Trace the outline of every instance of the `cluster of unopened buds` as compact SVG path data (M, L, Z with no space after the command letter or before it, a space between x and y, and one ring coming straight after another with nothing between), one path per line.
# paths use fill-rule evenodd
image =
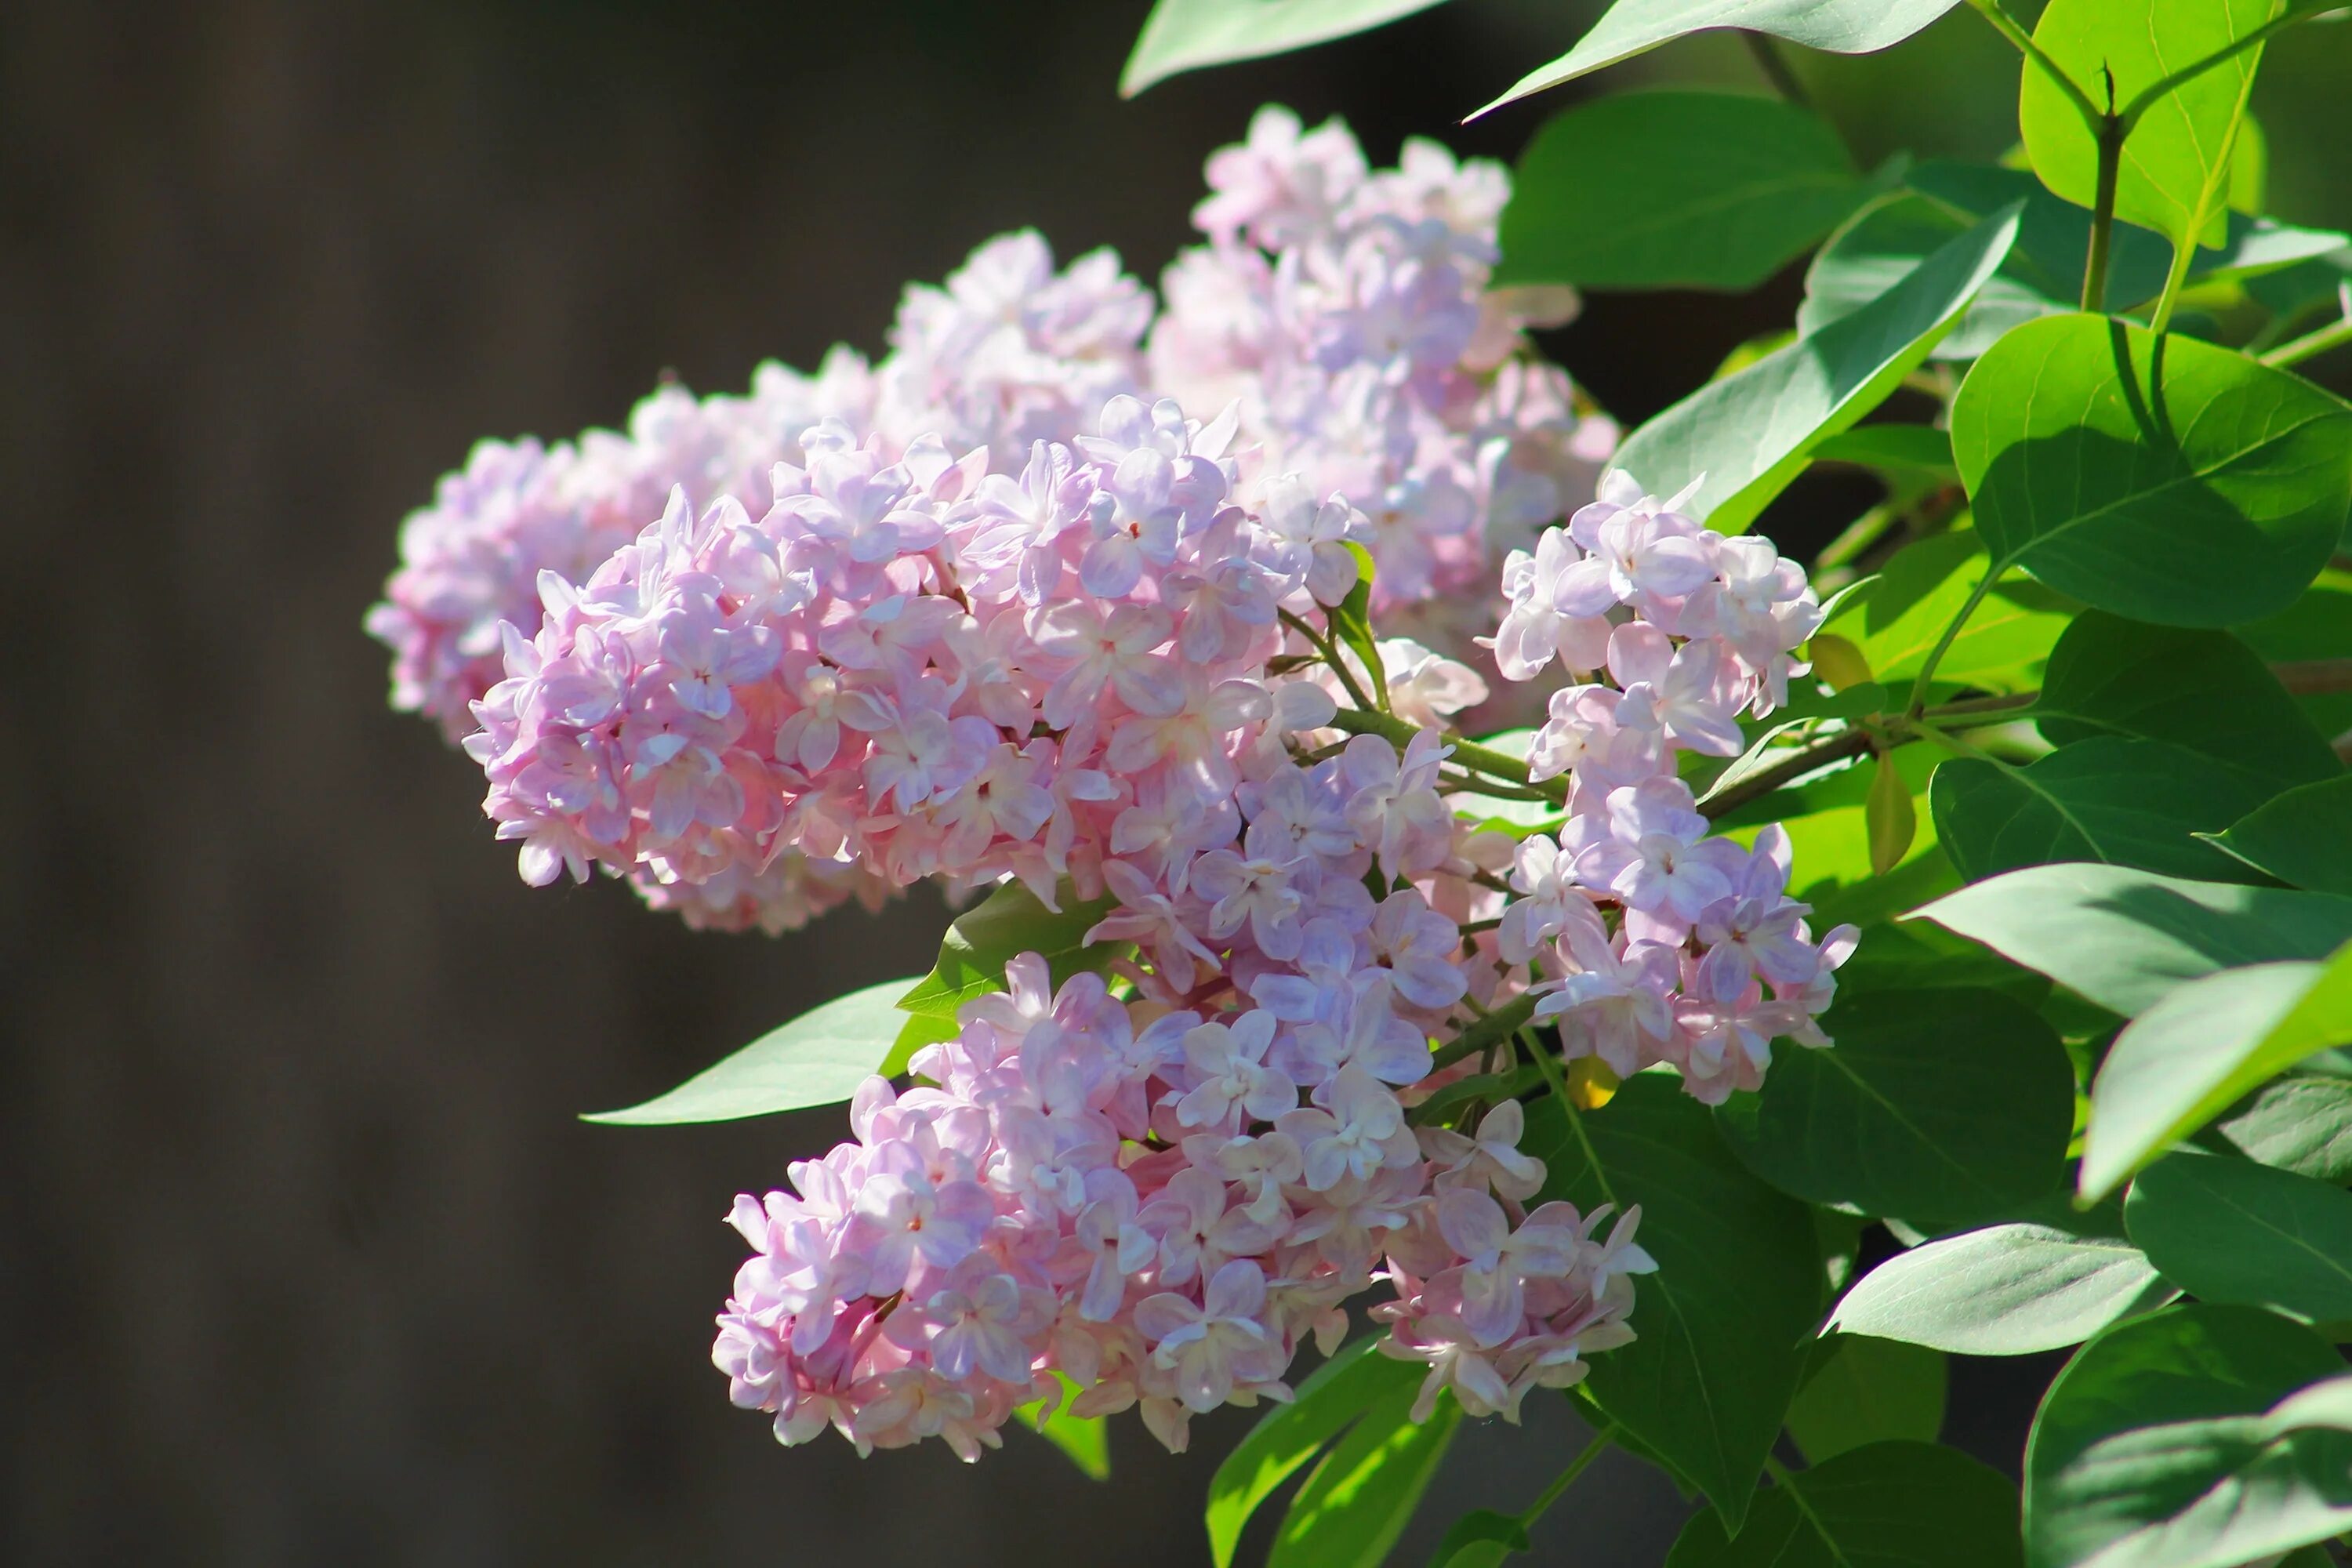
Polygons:
M1593 429L1518 336L1530 308L1483 291L1502 176L1423 147L1375 175L1346 136L1269 112L1212 165L1206 246L1171 269L1166 315L1100 255L1059 274L1034 236L996 242L942 290L913 289L880 365L837 354L814 379L768 371L750 400L664 395L624 437L556 448L486 447L417 519L377 628L400 652L398 696L457 729L490 783L486 808L534 884L602 867L699 924L782 929L840 900L935 878L964 890L1015 878L1050 908L1098 904L1087 969L1058 985L1034 954L910 1063L912 1088L870 1079L851 1107L856 1141L791 1168L794 1192L739 1199L733 1219L751 1245L714 1351L739 1403L770 1412L786 1442L836 1426L864 1450L939 1436L969 1458L1024 1404L1064 1396L1087 1415L1133 1406L1171 1447L1199 1411L1283 1397L1297 1348L1338 1343L1349 1299L1386 1280L1383 1352L1429 1365L1423 1397L1514 1418L1528 1390L1574 1384L1591 1353L1629 1339L1637 1217L1548 1202L1517 1100L1442 1089L1528 1052L1617 1075L1670 1070L1703 1101L1759 1084L1775 1038L1813 1045L1852 932L1811 933L1777 828L1746 847L1709 834L1676 759L1741 752L1741 719L1774 710L1820 615L1801 572L1761 539L1719 537L1619 474L1565 521ZM1522 764L1446 734L1491 692L1473 657L1511 683L1564 670ZM1464 796L1548 803L1549 820L1507 828ZM1440 644L1361 637L1365 558L1372 614ZM1207 420L1142 387L1213 388Z

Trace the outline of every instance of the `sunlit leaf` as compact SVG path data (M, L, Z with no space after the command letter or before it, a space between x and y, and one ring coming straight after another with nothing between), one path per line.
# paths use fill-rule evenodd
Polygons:
M2270 1312L2238 1306L2200 1305L2172 1309L2111 1328L2077 1355L2053 1383L2036 1417L2026 1453L2024 1528L2029 1568L2233 1568L2338 1532L2352 1524L2352 1430L2346 1430L2341 1356L2314 1333ZM2322 1383L2317 1404L2295 1407L2297 1392Z
M880 1070L903 1022L895 1002L908 982L898 980L868 987L827 1003L782 1026L662 1096L633 1108L587 1115L583 1120L614 1125L648 1125L721 1121L845 1101L866 1078Z
M1931 24L1958 0L1619 0L1569 53L1524 78L1481 113L1633 57L1677 37L1709 29L1739 28L1761 32L1817 49L1845 54L1871 53L1890 47Z
M2124 1316L2152 1309L2178 1293L2126 1239L2014 1222L1926 1242L1880 1264L1852 1288L1831 1313L1829 1326L1845 1334L1876 1336L1962 1354L1988 1356L2026 1354L2077 1344Z
M1815 444L1856 424L1892 392L1948 328L2006 253L2015 235L2014 213L1990 218L1936 252L1890 291L1864 310L1775 352L1739 373L1712 383L1656 416L1629 437L1611 462L1654 494L1670 495L1705 476L1690 510L1721 532L1739 532L1804 467Z
M2305 382L2230 351L2176 335L2158 343L2137 326L2077 314L2032 321L2009 333L1973 366L1952 407L1953 450L1973 501L1975 524L1999 567L2021 566L2063 594L2131 619L2171 626L2221 626L2271 614L2291 605L2319 571L2340 537L2352 502L2352 407Z
M1917 910L1916 915L1990 947L2014 962L2044 973L2118 1016L2134 1016L2184 983L2233 966L2276 960L2324 958L2352 937L2352 899L2281 889L2180 879L2118 867L2075 863L2016 871L1965 888Z
M1354 34L1432 7L1441 0L1157 0L1119 79L1121 93L1129 97L1174 74L1204 67L1277 54Z
M2114 198L2116 214L2186 243L2216 244L2222 238L2233 139L2262 53L2258 44L2169 91L2146 112L2123 145ZM2042 51L2100 110L2122 110L2145 89L2221 49L2269 19L2274 0L2210 0L2188 5L2169 0L2050 0L2032 35ZM2018 121L2033 170L2054 193L2086 209L2095 205L2098 159L2096 136L2063 89L2031 61L2022 68Z
M2306 961L2259 962L2195 979L2168 991L2116 1037L2095 1080L2079 1180L2085 1196L2098 1197L2227 1109L2250 1089L2324 1048L2352 1042L2352 946L2326 963Z

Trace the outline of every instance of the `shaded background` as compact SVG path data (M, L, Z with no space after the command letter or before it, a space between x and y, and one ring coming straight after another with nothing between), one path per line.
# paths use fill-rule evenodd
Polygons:
M1179 79L1124 105L1112 89L1143 3L655 5L613 0L129 5L47 0L0 17L0 435L8 654L0 680L0 982L7 1016L0 1053L0 1558L13 1563L1195 1563L1206 1478L1247 1416L1204 1421L1178 1461L1118 1423L1116 1488L1093 1488L1034 1439L969 1468L937 1447L862 1463L834 1439L786 1455L726 1399L706 1345L740 1247L719 1220L734 1191L776 1184L787 1158L842 1135L836 1112L674 1131L587 1128L573 1113L641 1100L823 997L925 966L943 917L925 897L877 921L852 910L788 941L692 936L610 886L531 893L478 816L478 778L426 725L384 710L384 658L358 626L393 558L393 528L477 437L613 423L667 371L701 390L740 389L761 357L812 363L838 337L877 353L901 279L939 278L988 234L1034 222L1067 255L1109 242L1149 279L1185 240L1202 160L1267 98L1352 120L1377 162L1412 132L1508 156L1564 96L1453 129L1450 121L1571 40L1596 5L1468 0L1340 47ZM1802 64L1865 162L1895 148L1990 157L2013 139L2014 60L1964 13L1887 58ZM1575 375L1630 421L1685 392L1738 340L1787 321L1794 275L1751 298L1602 298L1552 345ZM2352 220L2352 158L2331 93L2352 76L2352 27L2274 48L2256 99L2272 131L2274 210L2312 222ZM1529 1440L1468 1429L1397 1561L1420 1561L1460 1508L1521 1504L1582 1439L1564 1400L1536 1401ZM1684 1506L1651 1472L1612 1459L1545 1523L1548 1547L1593 1568L1656 1563ZM1975 1366L1957 1386L1953 1435L2011 1470L2032 1369ZM1612 74L1753 80L1738 47L1707 39Z

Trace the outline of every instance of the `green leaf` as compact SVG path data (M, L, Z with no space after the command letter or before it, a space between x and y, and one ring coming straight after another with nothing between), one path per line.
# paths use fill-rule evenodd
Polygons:
M1523 1147L1549 1163L1545 1199L1564 1198L1587 1214L1604 1204L1642 1206L1638 1240L1660 1266L1637 1282L1638 1339L1596 1358L1583 1386L1599 1407L1703 1490L1727 1522L1738 1523L1782 1423L1803 1363L1800 1346L1815 1321L1820 1297L1819 1269L1809 1211L1752 1176L1726 1149L1707 1111L1663 1076L1641 1074L1626 1080L1600 1110L1579 1110L1549 1097L1529 1108Z
M1947 1403L1947 1362L1940 1352L1888 1339L1841 1335L1832 1338L1830 1352L1791 1405L1786 1427L1810 1464L1818 1466L1841 1454L1875 1442L1900 1439L1933 1443L1940 1433Z
M1978 987L1994 990L2031 1008L2040 1009L2052 994L2049 979L1927 924L1885 924L1864 927L1854 952L1837 972L1838 996L1843 1000L1867 992Z
M902 1029L887 1060L877 1070L895 1077L921 1045L955 1037L957 1013L964 1003L1003 988L1007 963L1021 953L1034 952L1045 958L1056 986L1078 972L1106 972L1111 962L1129 950L1120 943L1087 944L1083 937L1109 911L1115 900L1108 897L1076 903L1064 885L1060 912L1050 910L1022 883L1009 879L949 925L932 972L898 999L897 1007L914 1016Z
M1516 1516L1489 1510L1475 1510L1458 1518L1431 1558L1431 1568L1493 1568L1512 1553L1530 1551L1530 1542L1525 1527Z
M1525 77L1501 97L1479 110L1480 114L1642 53L1677 37L1709 29L1734 27L1760 32L1817 49L1847 54L1872 53L1890 47L1931 24L1957 0L1618 0L1569 53Z
M1986 165L1929 161L1913 165L1904 179L1909 194L1892 196L1858 214L1829 239L1809 270L1800 329L1811 331L1867 302L1940 244L1991 212L2020 199L2025 203L2017 244L1965 315L1930 355L1939 361L1961 362L1978 357L2011 327L2041 316L2072 312L2078 308L2091 231L2091 213L2050 194L2031 174ZM2221 246L2197 252L2186 279L2191 284L2253 276L2329 254L2348 243L2345 235L2231 214ZM2112 226L2105 299L2115 311L2157 297L2166 281L2171 248L2163 237L2134 225L2120 222Z
M893 1000L908 983L898 980L870 986L828 1002L771 1032L664 1095L633 1108L586 1115L583 1121L612 1125L651 1125L722 1121L845 1101L882 1066L900 1023Z
M1018 1407L1014 1413L1018 1425L1034 1431L1063 1452L1088 1478L1100 1482L1109 1478L1110 1470L1107 1422L1101 1416L1079 1417L1069 1413L1069 1400L1080 1391L1066 1375L1057 1372L1053 1374L1062 1384L1062 1396L1049 1415L1042 1399Z
M1812 454L1815 460L1843 462L1879 469L1923 473L1957 481L1958 472L1952 459L1948 432L1931 426L1895 423L1864 425L1832 437L1815 446Z
M1759 1495L1747 1525L1727 1543L1715 1516L1702 1513L1692 1520L1667 1559L1666 1568L2016 1568L2020 1561L2017 1490L2004 1477L1956 1449L1926 1443L1889 1440L1849 1450Z
M1854 640L1882 681L1900 685L1912 680L1944 632L1973 598L1990 563L1976 532L1963 528L1914 542L1891 556L1876 578L1844 602L1828 627ZM2074 606L2039 584L2014 580L1990 589L1954 638L1937 666L1937 678L2000 693L2028 691L2041 686L2044 661L2068 624Z
M2053 1384L2034 1421L2025 1460L2024 1528L2030 1568L2069 1568L2095 1561L2102 1568L2231 1568L2341 1531L2352 1519L2352 1434L2323 1426L2306 1439L2286 1396L2344 1372L2343 1359L2317 1335L2272 1313L2233 1305L2197 1305L2167 1310L2111 1328L2079 1353Z
M2261 54L2257 45L2176 88L2149 108L2124 142L2114 198L2115 214L2187 244L2221 241L2233 141ZM2121 110L2145 89L2222 49L2268 19L2273 0L2210 0L2189 5L2165 0L2051 0L2035 27L2034 39L2047 56L2101 110ZM2024 145L2034 170L2053 193L2084 208L2096 205L2097 138L2062 89L2032 62L2022 69L2018 117Z
M1835 133L1814 113L1780 100L1744 94L1667 90L1605 96L1570 108L1543 125L1522 155L1500 226L1496 286L1553 283L1596 289L1695 288L1746 292L1814 244L1864 201L1870 192Z
M1939 841L1965 879L1973 881L2021 867L2070 861L2094 861L2213 880L2237 878L2241 868L2197 834L2215 832L2258 805L2266 794L2219 762L2168 742L2096 736L2061 748L2021 768L1966 756L1948 761L1937 772L1929 794Z
M2098 732L2160 741L2188 748L2241 774L2265 795L2280 787L2331 778L2350 782L2323 738L2256 654L2227 632L2147 626L2093 610L2078 617L2052 648L2041 696L2032 711L2044 736L2060 746ZM2352 795L2347 795L2347 826L2352 831ZM2347 840L2347 866L2352 868L2352 840Z
M1339 605L1328 611L1330 628L1341 646L1353 654L1370 682L1367 694L1376 702L1385 701L1387 679L1370 619L1370 596L1375 575L1375 563L1367 547L1350 540L1344 545L1357 561L1358 577Z
M1204 1517L1215 1568L1229 1568L1244 1527L1260 1504L1341 1431L1381 1401L1417 1389L1426 1369L1375 1353L1380 1335L1360 1339L1339 1351L1299 1384L1292 1403L1273 1405L1220 1466L1211 1482Z
M1900 865L1912 847L1916 830L1916 816L1910 789L1890 755L1882 753L1875 761L1870 792L1865 801L1865 820L1871 871L1876 876L1885 876Z
M2256 1162L2339 1185L2352 1179L2352 1079L2332 1074L2289 1074L2265 1085L2214 1123L2210 1131L2219 1142Z
M1433 6L1440 0L1157 0L1123 71L1119 91L1129 98L1174 74L1204 67L1278 54L1367 30Z
M2176 1294L2138 1250L2122 1240L2032 1224L2004 1224L1926 1242L1879 1265L1851 1289L1830 1314L1829 1326L1845 1334L1876 1336L1960 1354L1991 1356L2033 1353L2078 1343L2125 1316L2153 1309Z
M1922 360L1995 268L2015 237L2015 214L1990 218L1934 253L1899 285L1866 308L1703 388L1654 417L1630 437L1611 461L1655 495L1670 495L1705 476L1689 511L1723 533L1742 531L1805 466L1814 444L1851 426L1881 403Z
M1461 1406L1451 1399L1442 1399L1427 1423L1414 1423L1409 1414L1417 1394L1417 1384L1380 1397L1314 1470L1286 1514L1267 1560L1268 1568L1378 1568L1412 1517L1460 1424Z
M2282 881L2309 890L2352 896L2352 774L2339 773L2331 778L2279 794L2213 840L2230 854ZM2229 715L2214 713L2216 722L2227 722Z
M1974 505L1974 521L2000 571L2021 565L2045 584L2088 605L2135 619L2170 626L2221 626L2269 615L2292 604L2325 564L2352 508L2352 408L2304 381L2227 350L2178 335L2158 341L2140 328L2096 316L2073 315L2034 321L2013 330L1975 363L1955 400L1951 420L1955 455Z
M2323 1048L2352 1041L2352 946L2326 964L2305 961L2258 963L2191 980L2168 992L2123 1030L2105 1057L2094 1085L2079 1181L2084 1196L2097 1198L2231 1106L2248 1090Z
M2184 983L2228 967L2273 960L2324 957L2352 936L2352 898L2178 879L2118 867L2077 864L2032 868L1987 880L1942 898L1916 913L2053 978L2116 1015L2134 1016Z
M2284 612L2234 628L2238 636L2263 658L2274 662L2342 658L2352 654L2352 574L2331 567ZM2338 736L2352 727L2352 689L2297 693L2296 701L2323 735Z
M2166 1276L2202 1300L2266 1307L2311 1321L2352 1321L2352 1191L2232 1156L2183 1152L2161 1159L2137 1175L2126 1200L2125 1215L2131 1238Z
M1929 991L1876 991L1841 999L1822 1022L1833 1047L1780 1051L1760 1093L1736 1095L1715 1114L1740 1162L1781 1190L1808 1200L1929 1223L1958 1225L1998 1215L2060 1188L2074 1116L2074 1079L2063 1047L2048 1024L2018 1002L1987 989L1941 989Z

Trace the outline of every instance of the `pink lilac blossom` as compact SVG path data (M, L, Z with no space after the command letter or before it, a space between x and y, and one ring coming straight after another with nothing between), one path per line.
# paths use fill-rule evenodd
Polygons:
M1391 617L1408 609L1430 641L1462 648L1471 629L1450 602L1490 580L1491 558L1562 514L1564 497L1587 488L1616 434L1605 418L1580 413L1566 376L1533 357L1521 329L1563 321L1576 308L1571 291L1488 289L1508 173L1493 163L1459 163L1436 142L1408 141L1397 169L1372 171L1351 133L1337 120L1307 132L1288 110L1268 106L1253 120L1246 142L1213 154L1206 170L1212 193L1193 216L1210 243L1181 254L1162 279L1166 307L1150 337L1150 381L1160 390L1198 407L1240 402L1243 442L1256 450L1251 473L1302 476L1308 493L1340 495L1369 520L1367 542L1376 559L1375 606Z
M1002 670L1030 700L1090 658L1070 723L1038 739L1044 768L1074 732L1142 735L1082 811L1059 873L1109 905L1086 936L1108 966L1054 985L1037 955L1014 959L1003 991L966 1005L956 1037L916 1055L909 1089L870 1079L852 1105L853 1142L792 1169L795 1192L738 1198L734 1220L751 1245L712 1351L738 1404L766 1412L787 1444L835 1426L863 1451L938 1436L968 1459L993 1444L1016 1409L1065 1396L1079 1415L1136 1408L1163 1444L1182 1448L1194 1414L1290 1396L1289 1367L1308 1339L1331 1351L1351 1297L1386 1282L1381 1352L1427 1366L1418 1416L1448 1391L1470 1414L1516 1419L1527 1391L1580 1380L1590 1355L1628 1342L1635 1277L1656 1267L1635 1239L1640 1216L1548 1201L1518 1102L1418 1126L1413 1107L1475 1061L1435 1068L1431 1042L1459 1035L1481 1010L1523 997L1565 1058L1592 1056L1619 1075L1667 1067L1703 1101L1759 1083L1775 1037L1815 1044L1851 930L1815 942L1787 893L1787 837L1767 830L1751 849L1712 837L1674 770L1678 751L1715 749L1743 709L1767 710L1816 614L1803 586L1727 631L1715 588L1779 576L1737 562L1673 508L1615 485L1552 546L1551 592L1610 628L1591 689L1630 715L1570 779L1561 827L1512 840L1454 815L1443 736L1421 724L1402 751L1378 734L1324 743L1336 705L1307 680L1279 683L1303 721L1280 725L1267 661L1306 646L1244 616L1237 641L1187 639L1191 618L1225 612L1169 586L1202 566L1185 541L1211 533L1278 605L1305 614L1311 570L1219 489L1218 437L1163 409L1114 404L1086 454L1045 465L1062 487L1121 483L1120 517L1190 497L1213 521L1179 521L1108 604L1084 568L1101 530L1056 531L1045 567L999 574L1045 523L970 563L955 552L983 482L937 455L928 512L895 480L864 512L898 521L868 595L971 568L1018 626L1075 626L1068 647L1024 679L1038 637L1006 634ZM793 617L848 586L776 588L815 546L730 514L660 540L669 591L794 606L782 619L728 623L761 650L806 639ZM887 791L919 767L924 798L1013 742L945 698L936 746L887 773ZM1391 688L1444 710L1475 698L1475 677L1394 642L1382 646ZM906 681L976 685L921 642L855 689L903 703ZM907 830L908 811L868 781L862 840ZM646 616L650 553L633 576L590 587ZM739 590L695 585L732 556L761 563ZM780 473L772 519L799 516L802 480ZM1137 452L1158 453L1174 471L1118 479ZM860 616L845 604L816 611L817 637ZM703 667L734 659L709 633L693 642ZM571 701L539 663L534 702ZM1017 581L1043 571L1046 594L1029 608Z

